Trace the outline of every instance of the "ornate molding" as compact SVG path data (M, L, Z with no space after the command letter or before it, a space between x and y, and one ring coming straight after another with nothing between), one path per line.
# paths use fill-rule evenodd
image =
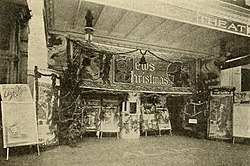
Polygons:
M48 48L48 65L49 65L53 66L55 62L55 58L62 58L63 54L64 56L66 52L67 43L67 39L63 36L55 35L49 35Z
M24 28L28 26L28 22L31 18L32 16L30 12L30 11L27 6L21 5L16 6L14 8L14 13L13 11L14 18L15 16L17 20L18 20L21 27L22 28Z
M49 29L54 27L54 4L53 0L44 0L44 4L45 12L44 14L45 18L45 22L46 22Z

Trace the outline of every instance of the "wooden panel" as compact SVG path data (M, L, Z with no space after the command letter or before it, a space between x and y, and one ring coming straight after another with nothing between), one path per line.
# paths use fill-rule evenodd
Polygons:
M132 29L140 23L142 19L146 18L146 15L144 14L137 13L129 11L124 15L124 16L120 22L115 27L111 33L111 36L125 37L131 30Z
M168 36L169 34L170 33L177 28L184 24L184 23L174 21L166 20L163 24L158 27L150 34L145 38L144 37L143 41L147 41L152 43L159 42L159 39L163 36Z
M75 11L77 10L78 0L70 0L72 1L64 0L55 0L54 3L54 8L55 28L59 30L66 30L71 28L72 26L72 18L74 17L75 13L71 11Z
M98 21L95 26L96 32L97 33L99 32L100 35L108 35L110 34L112 30L115 26L122 18L126 12L126 11L121 9L108 7L109 6L105 6L103 10L101 15L99 16ZM115 14L115 18L114 16Z
M134 29L133 30L127 37L127 38L131 39L135 39L139 40L144 37L150 34L155 29L165 21L163 18L152 16L147 16L146 19L143 20L143 22L141 22L141 24Z
M85 17L87 13L88 10L90 10L93 16L93 25L95 29L95 23L98 19L100 15L101 14L104 7L103 5L98 5L93 3L83 2L82 3L79 10L78 14L75 16L74 17L76 18L71 18L76 20L76 28L74 28L78 31L80 31L84 32L84 28L86 25L86 21Z

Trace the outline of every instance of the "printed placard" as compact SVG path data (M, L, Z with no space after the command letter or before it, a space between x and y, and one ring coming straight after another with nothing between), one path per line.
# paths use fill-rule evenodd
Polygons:
M28 84L5 84L1 86L1 97L2 99L1 104L2 120L3 132L4 148L27 145L38 144L38 136L36 116L35 105L32 98Z
M192 124L197 124L197 119L189 119L189 123Z
M37 127L35 110L33 102L26 103L8 102L1 102L2 112L3 133L4 143L4 148L18 146L34 144L38 144L38 138Z
M1 97L3 102L28 102L32 101L32 98L29 87L27 84L4 84L2 85L1 86Z

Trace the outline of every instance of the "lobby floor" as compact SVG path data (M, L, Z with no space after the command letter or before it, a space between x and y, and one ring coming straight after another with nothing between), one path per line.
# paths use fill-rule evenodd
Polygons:
M140 139L133 139L129 140L123 139L118 139L115 137L104 137L101 139L93 138L86 138L74 148L64 145L54 147L46 150L42 150L39 157L33 148L33 152L15 153L14 150L10 151L10 157L9 162L5 160L4 156L0 156L0 165L3 166L7 165L14 166L131 166L192 166L250 166L250 146L249 142L244 144L236 143L234 145L230 142L192 138L191 137L174 135L172 137L168 135L156 136L140 137Z

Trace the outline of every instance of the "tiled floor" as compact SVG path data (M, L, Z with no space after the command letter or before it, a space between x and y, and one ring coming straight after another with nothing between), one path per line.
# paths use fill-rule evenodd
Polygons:
M76 147L72 148L68 146L58 146L52 149L41 152L41 156L39 156L35 153L28 153L20 155L10 153L10 160L6 162L4 157L0 157L0 165L25 166L93 166L147 166L151 166L155 165L160 166L211 166L250 166L250 144L237 144L233 145L229 142L193 138L182 136L173 135L171 138L168 134L163 136L150 136L132 140L118 139L114 137L105 137L101 139L91 138L86 138Z

